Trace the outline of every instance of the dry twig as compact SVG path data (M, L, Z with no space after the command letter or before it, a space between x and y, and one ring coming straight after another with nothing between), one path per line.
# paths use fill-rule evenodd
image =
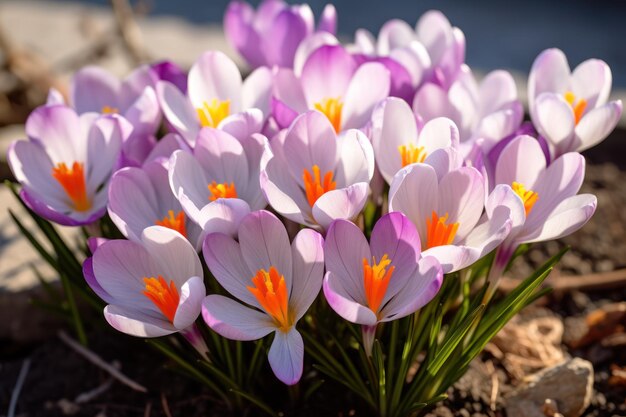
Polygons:
M20 370L17 381L12 393L9 406L7 417L14 417L15 413L15 410L17 406L17 402L30 367L30 358L24 359L24 361Z
M120 372L120 371L110 364L106 362L96 354L86 348L71 338L64 332L60 331L58 335L62 341L95 365L106 371L113 377L124 384L137 391L143 392L147 392L147 389L143 386L132 380Z

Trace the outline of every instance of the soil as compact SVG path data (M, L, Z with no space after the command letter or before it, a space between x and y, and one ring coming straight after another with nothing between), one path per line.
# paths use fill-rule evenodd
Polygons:
M100 324L89 333L89 348L108 361L117 361L123 373L148 388L148 393L137 392L115 381L104 392L87 402L76 406L77 397L107 383L110 376L76 353L55 336L56 328L50 328L38 339L26 344L10 340L0 340L0 410L6 410L21 367L27 357L32 362L17 405L17 416L63 416L67 415L96 417L137 416L227 416L225 410L215 408L213 399L193 380L176 372L174 367L163 367L163 357L144 342L113 331ZM626 130L618 130L607 141L586 153L588 164L582 192L594 193L598 198L598 206L595 216L582 230L559 241L534 245L524 258L514 264L508 276L523 278L566 244L572 248L561 261L557 274L571 276L570 280L586 280L588 275L626 268L626 210L626 145ZM567 355L585 358L593 363L595 372L594 394L592 403L583 415L603 417L626 416L626 383L616 383L611 377L614 368L626 366L626 336L609 345L601 338L578 348L575 342L588 314L609 304L626 300L626 278L608 288L597 288L585 286L583 290L563 290L549 295L524 312L521 319L547 310L564 323L564 343L561 347ZM429 413L429 417L461 416L465 417L506 416L502 398L519 383L510 376L496 357L486 351L472 366L466 375L448 392L449 398L435 406ZM310 402L312 408L284 410L284 415L311 416L368 416L369 412L354 406L357 402L352 398L338 398L336 386L327 381ZM499 383L497 401L492 401L491 377L484 372L487 363L493 364ZM276 395L288 395L282 386Z

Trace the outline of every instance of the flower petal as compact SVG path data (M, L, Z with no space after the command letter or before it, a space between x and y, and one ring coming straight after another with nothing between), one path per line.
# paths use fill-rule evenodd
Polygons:
M365 325L375 325L378 320L375 313L368 307L363 304L356 301L348 292L344 286L347 282L344 277L340 277L334 272L330 270L326 274L323 284L323 289L325 297L328 303L335 312L343 318L353 323ZM364 297L364 292L361 296Z
M176 231L162 226L152 226L144 229L141 237L143 246L147 249L150 254L159 265L159 274L163 275L167 280L173 280L176 284L178 288L181 288L189 278L194 276L203 277L203 270L199 257L191 243Z
M193 324L201 313L203 300L205 299L206 293L206 289L203 281L202 276L193 276L186 281L180 288L180 298L178 307L175 314L173 323L176 328L181 330L185 329Z
M324 45L314 51L309 56L302 69L301 81L309 107L313 107L314 103L322 102L324 99L339 98L344 97L357 66L356 63L349 53L341 45Z
M163 319L158 319L127 306L123 306L111 304L105 307L104 312L105 318L109 324L117 330L132 336L143 337L160 337L174 333L178 330L170 323Z
M577 140L577 149L570 149L581 152L596 145L607 137L611 133L618 123L622 113L622 104L621 100L617 100L608 103L592 110L583 117L578 124L575 129Z
M187 142L191 146L195 145L196 136L201 127L197 112L187 98L177 87L170 83L165 81L159 81L156 86L156 91L158 100L164 115L167 120L172 126Z
M438 292L442 284L443 276L443 272L441 267L435 258L431 257L425 257L419 261L418 267L415 271L415 275L406 281L406 285L387 304L380 313L384 318L380 321L389 321L401 318L413 313L431 301Z
M242 103L242 79L239 70L233 61L223 53L218 51L209 51L201 55L189 71L188 86L188 95L193 106L197 108L202 108L205 102L210 104L212 100L216 99L222 101L230 100L230 113L236 113L240 111Z
M384 99L389 95L390 83L390 78L389 71L380 63L372 62L361 65L354 74L345 93L344 102L341 118L341 129L360 128L364 126L371 118L372 111L377 103Z
M514 181L522 184L529 189L533 189L538 177L546 169L546 159L539 143L536 138L526 135L521 135L512 140L502 151L496 164L495 177L495 183L512 185Z
M528 85L528 98L531 115L534 111L535 101L538 96L545 92L550 92L562 94L569 88L570 76L570 69L565 55L560 49L552 48L543 51L535 60L529 74Z
M297 234L292 243L291 248L293 263L293 281L289 304L296 316L295 321L297 321L304 315L319 293L322 285L324 270L324 238L317 232L310 229L303 229Z
M202 303L202 314L204 320L210 328L222 336L229 339L247 341L260 339L276 329L272 322L270 317L266 314L245 306L238 302L220 295L208 295Z
M243 258L249 269L254 273L261 269L267 271L274 266L284 277L288 292L292 290L293 268L289 237L283 224L273 213L263 210L251 213L242 220L239 227L238 238Z
M302 337L296 329L292 328L289 332L276 331L273 341L268 354L268 359L271 367L277 378L287 385L294 385L300 380L303 371L304 347Z
M325 229L329 227L333 220L338 219L354 219L361 211L366 203L369 191L369 185L365 182L358 182L347 187L326 192L316 201L312 209L313 216L315 220L321 227Z

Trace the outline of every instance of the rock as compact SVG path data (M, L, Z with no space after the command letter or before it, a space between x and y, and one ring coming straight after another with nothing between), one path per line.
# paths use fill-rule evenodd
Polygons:
M528 381L505 398L508 417L545 417L544 407L547 399L558 408L558 412L565 417L579 417L589 405L593 394L594 371L591 362L578 358L574 358L553 367L546 369L528 377Z

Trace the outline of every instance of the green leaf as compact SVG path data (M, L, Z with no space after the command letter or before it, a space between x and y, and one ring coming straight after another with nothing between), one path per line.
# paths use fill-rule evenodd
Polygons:
M244 398L255 405L260 409L269 415L273 417L279 417L279 414L275 412L266 404L258 398L244 391L236 389L230 389L229 391L234 393Z
M480 315L484 309L485 305L480 305L459 324L459 326L449 331L439 351L432 361L428 365L427 370L430 375L435 375L449 358L452 353L461 343L464 336L472 326L475 320L480 317Z

